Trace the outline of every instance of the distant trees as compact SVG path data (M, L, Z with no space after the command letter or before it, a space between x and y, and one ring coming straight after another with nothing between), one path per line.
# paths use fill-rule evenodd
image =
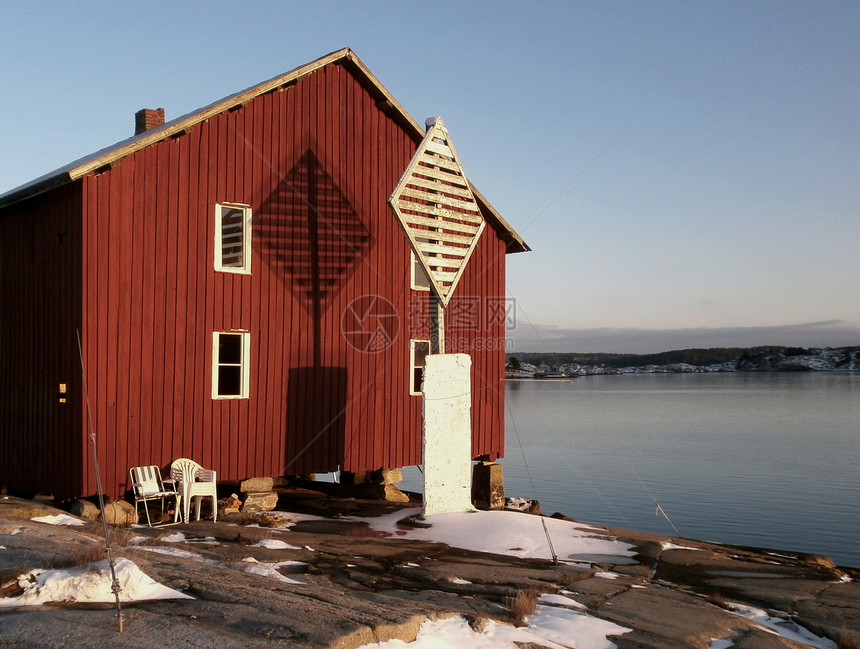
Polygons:
M718 365L733 366L735 370L745 371L796 370L805 369L839 369L860 370L860 346L834 348L810 349L799 347L760 346L748 348L698 348L670 351L654 354L565 353L519 352L516 357L510 356L507 364L510 369L520 369L524 362L553 372L563 365L576 365L604 368L608 370L624 368L643 368L649 366L667 366L683 364L699 367ZM811 364L796 357L813 356L819 359Z
M684 363L697 366L704 366L725 363L741 363L756 355L782 352L785 356L804 355L809 353L809 349L799 348L787 348L775 346L762 346L750 348L696 348L670 351L652 354L571 353L556 353L525 352L510 357L508 363L513 368L514 360L519 364L524 362L536 365L545 364L554 367L564 364L572 364L602 366L607 368L640 367L651 365L667 365Z

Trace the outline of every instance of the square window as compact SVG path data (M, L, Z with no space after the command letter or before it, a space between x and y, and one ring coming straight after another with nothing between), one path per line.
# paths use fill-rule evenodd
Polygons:
M413 250L410 254L411 256L411 289L419 291L430 291L430 280Z
M226 399L249 398L249 367L250 333L246 332L213 332L213 366L212 399Z
M248 205L223 203L216 205L215 224L215 271L251 274L251 209Z
M410 395L421 395L424 370L426 358L430 353L430 341L412 339L410 342Z

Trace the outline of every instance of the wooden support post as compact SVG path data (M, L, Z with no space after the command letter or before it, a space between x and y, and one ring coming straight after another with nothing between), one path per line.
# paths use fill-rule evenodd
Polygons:
M441 299L431 292L429 296L430 336L430 354L445 354L445 329L444 308Z

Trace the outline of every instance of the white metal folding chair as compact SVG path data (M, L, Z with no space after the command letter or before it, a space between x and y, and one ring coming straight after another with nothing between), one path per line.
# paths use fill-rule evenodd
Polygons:
M216 471L204 468L195 461L185 458L179 458L171 463L171 476L174 481L179 484L179 489L183 502L183 514L185 522L190 522L190 507L192 499L196 499L196 520L200 520L201 502L203 498L212 497L213 522L217 520L217 508Z
M159 466L151 465L149 466L134 467L129 470L130 480L135 500L135 510L137 514L139 502L143 502L148 524L152 528L152 524L147 503L152 500L161 500L161 517L163 521L165 509L165 499L172 498L174 502L175 513L174 522L179 522L181 494L176 491L174 479L162 480Z

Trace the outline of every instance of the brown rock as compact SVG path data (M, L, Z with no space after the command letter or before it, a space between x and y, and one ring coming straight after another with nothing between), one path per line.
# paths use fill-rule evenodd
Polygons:
M345 471L341 472L341 476L340 481L342 485L347 487L357 485L361 485L372 482L371 475L374 472L365 470L362 470L354 472Z
M839 646L850 647L860 647L860 585L856 580L835 583L815 595L797 603L795 611L798 622L820 635L826 635L837 640Z
M274 479L271 477L256 477L243 480L240 484L239 489L240 492L272 492L274 485Z
M394 484L374 484L364 483L354 488L350 492L352 496L363 499L382 500L398 503L405 503L409 502L409 497L405 494Z
M107 523L111 525L126 526L138 523L138 516L134 506L126 501L113 501L115 502L106 503L104 507L104 518Z
M99 508L92 502L84 500L76 500L71 506L69 510L72 515L92 521L98 521L100 514Z
M385 485L392 485L401 482L403 478L401 471L397 469L384 469L380 471L379 479L381 483Z
M371 485L386 485L399 483L403 478L401 471L397 469L378 469L374 470L364 470L353 472L342 472L340 481L343 486L351 486L368 484Z
M389 502L405 503L409 503L409 497L405 494L394 484L383 484L384 492L384 499Z
M505 510L517 511L530 514L537 515L541 515L541 505L539 501L532 499L510 498L505 498ZM553 514L552 518L558 518L557 514Z
M269 491L267 492L251 492L242 494L243 500L241 510L244 513L252 513L262 511L269 511L274 510L278 503L278 494L274 492Z
M228 497L219 501L219 510L218 514L219 518L240 512L243 503L235 493Z

